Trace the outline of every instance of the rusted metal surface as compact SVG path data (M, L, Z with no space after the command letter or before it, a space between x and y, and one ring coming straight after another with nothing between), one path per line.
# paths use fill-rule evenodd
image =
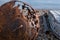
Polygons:
M6 3L2 5L1 4L0 11L0 40L35 40L38 34L39 28L40 27L39 24L39 17L36 13L32 7L25 3L21 1L11 1ZM22 7L22 9L18 8L22 5L18 4L17 6L15 6L15 2L18 2L23 4ZM28 12L27 15L24 15L23 13L25 8L27 8ZM27 6L28 6L29 7L27 7Z

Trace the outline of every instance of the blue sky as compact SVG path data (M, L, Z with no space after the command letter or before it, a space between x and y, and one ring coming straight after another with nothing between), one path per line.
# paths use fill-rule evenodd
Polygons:
M33 8L38 9L60 9L60 0L20 0L23 1L31 5ZM7 2L9 0L0 0L0 4L4 2Z

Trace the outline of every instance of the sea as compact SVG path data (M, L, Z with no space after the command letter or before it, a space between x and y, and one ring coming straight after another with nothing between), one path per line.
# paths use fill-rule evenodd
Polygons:
M35 9L59 9L60 11L60 0L20 0L18 1L22 1L30 5ZM12 1L10 0L0 0L0 6L5 3L9 1Z

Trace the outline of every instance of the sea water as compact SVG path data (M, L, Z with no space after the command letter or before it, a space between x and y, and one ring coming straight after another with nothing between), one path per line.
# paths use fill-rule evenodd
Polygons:
M25 2L33 7L33 8L38 9L60 9L60 0L19 0ZM0 5L5 4L3 3L7 2L11 0L0 0Z

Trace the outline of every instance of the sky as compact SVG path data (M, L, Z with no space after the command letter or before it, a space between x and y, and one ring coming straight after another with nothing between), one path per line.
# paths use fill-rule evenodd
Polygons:
M33 7L33 8L38 9L60 9L60 0L20 0L27 3ZM0 5L4 2L8 2L10 0L0 0Z

